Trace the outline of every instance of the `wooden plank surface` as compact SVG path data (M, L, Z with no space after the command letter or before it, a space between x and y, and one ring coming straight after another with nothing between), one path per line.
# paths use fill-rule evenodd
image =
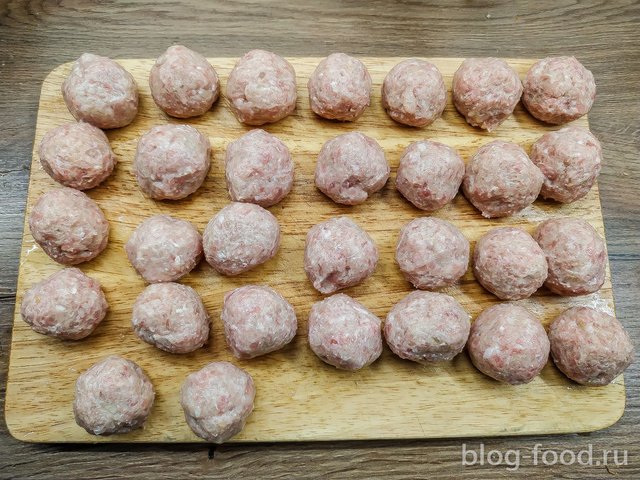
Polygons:
M186 427L178 401L179 386L186 375L213 360L232 360L253 374L257 387L256 409L235 442L419 438L591 431L611 425L623 414L625 398L622 376L606 388L583 388L568 381L549 363L540 377L529 385L516 387L498 384L477 372L463 353L452 363L426 367L399 360L387 350L373 366L356 373L342 372L322 363L309 350L306 340L306 318L311 304L322 297L309 285L302 268L304 237L311 225L336 215L348 214L372 235L380 250L380 261L374 276L359 286L345 290L383 318L394 303L412 290L395 265L393 254L400 226L424 213L411 206L395 190L393 180L401 151L412 141L428 137L455 147L466 160L481 145L497 138L515 141L527 149L541 134L554 128L535 121L521 108L491 135L468 126L449 102L442 118L426 129L404 128L389 119L380 106L380 86L387 71L401 59L368 57L362 59L370 69L374 84L371 108L355 123L333 123L316 118L308 107L306 80L320 58L290 58L298 76L299 99L296 114L265 129L279 136L290 148L297 168L293 193L271 210L281 222L283 238L278 257L249 273L232 278L220 276L204 263L182 280L200 292L214 322L210 345L190 355L169 355L137 340L130 326L131 305L145 285L128 263L122 247L136 225L151 214L165 213L194 222L201 232L211 216L229 201L224 180L223 158L226 145L249 129L236 121L223 98L207 115L187 121L208 135L213 145L213 165L204 186L188 199L177 202L153 202L139 192L131 168L138 137L154 125L178 121L164 116L149 97L147 78L153 60L120 60L138 81L141 97L140 113L132 125L119 130L107 132L119 161L115 174L106 183L88 193L102 207L111 224L110 244L103 254L81 268L101 281L111 307L107 318L88 339L78 342L62 342L34 333L15 315L5 415L11 433L21 440L37 442L189 442L200 440ZM116 352L138 362L149 375L157 391L157 401L145 428L125 435L93 437L74 424L71 406L75 378L99 358ZM296 341L280 352L247 361L233 360L225 344L219 315L224 292L247 283L266 283L278 290L292 302L300 320ZM379 140L392 167L392 178L385 188L364 204L354 207L337 206L317 191L312 183L316 156L323 142L336 135L357 129ZM434 215L454 222L472 242L496 225L518 225L530 231L543 219L559 216L577 216L587 219L604 235L598 192L595 187L586 198L569 206L540 201L514 217L486 221L461 195ZM569 305L587 305L613 311L610 276L600 292L583 297L561 298L542 290L532 298L519 302L534 312L545 324ZM43 83L36 130L35 149L46 131L71 119L60 96L60 85L69 68L68 64L56 68ZM60 268L41 251L26 228L23 241L18 285L17 306L27 288ZM456 297L473 317L497 299L483 290L468 271L460 285L444 290ZM43 171L34 152L26 214L41 193L57 186ZM462 59L434 59L450 87L452 75ZM224 84L235 58L211 58ZM508 60L523 76L532 60ZM587 126L585 117L574 123Z

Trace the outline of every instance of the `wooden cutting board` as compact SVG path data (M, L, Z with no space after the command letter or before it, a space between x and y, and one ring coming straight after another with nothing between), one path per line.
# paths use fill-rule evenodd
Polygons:
M132 304L145 285L128 263L122 247L135 227L151 214L164 213L192 221L202 231L211 216L229 201L224 179L223 160L226 145L250 129L236 122L223 97L206 116L187 121L208 135L213 147L212 167L204 186L187 200L157 203L145 197L137 187L131 170L138 137L154 125L179 121L165 116L151 100L147 80L153 59L127 59L119 62L135 76L140 89L140 113L129 127L107 132L119 161L114 174L105 183L88 193L102 208L111 224L110 245L97 259L81 266L83 271L101 281L111 308L105 320L89 338L76 342L64 342L35 333L22 321L18 311L25 290L60 268L34 242L25 220L6 399L6 420L12 435L21 440L35 442L200 442L187 426L179 404L179 388L187 374L214 360L229 360L251 372L257 386L255 410L234 442L414 438L532 434L593 431L614 424L624 412L625 391L622 377L604 388L581 387L567 380L550 362L531 384L520 386L502 385L475 371L465 352L449 363L425 366L398 359L387 349L373 366L354 373L339 371L319 361L307 347L306 322L311 304L323 298L308 283L302 267L305 234L312 225L336 215L350 214L375 240L381 253L375 274L361 285L345 290L383 319L393 304L412 290L394 262L394 249L400 227L410 220L425 214L406 202L394 188L395 173L402 150L412 141L429 137L456 148L466 161L479 146L497 138L517 142L527 150L540 135L555 128L535 121L522 107L491 135L468 126L449 101L443 117L426 129L402 128L387 117L380 104L380 87L385 75L401 58L363 58L371 73L374 85L371 108L355 123L335 123L317 118L309 109L305 83L320 58L290 58L298 76L298 105L296 113L266 129L280 137L289 147L295 160L296 178L292 193L271 210L281 223L284 238L277 257L249 273L233 278L221 277L204 262L182 281L198 290L213 320L210 344L191 355L170 355L138 340L129 324ZM151 378L158 396L145 428L127 434L104 437L91 436L75 424L72 409L74 383L78 375L107 354L120 354L139 363ZM282 351L248 361L234 360L226 346L219 316L224 292L248 283L265 283L277 289L295 306L299 321L298 336ZM361 206L337 206L315 189L313 179L316 155L324 142L339 134L358 129L380 141L393 171L387 186ZM461 195L434 215L454 222L472 242L491 228L500 225L517 225L531 232L541 220L558 216L578 216L591 222L604 235L598 189L594 188L587 197L569 206L540 200L516 217L486 221ZM41 139L48 130L72 119L62 100L59 88L71 65L67 63L55 69L44 81L39 107L27 207L27 218L38 195L57 186L41 168L36 151ZM601 292L577 298L562 298L541 289L533 298L520 301L547 325L561 311L576 304L614 311L609 273ZM469 269L459 286L447 289L473 317L498 300L476 284ZM448 86L462 59L430 59L439 67ZM224 86L236 59L211 58ZM508 60L523 77L533 60ZM574 123L588 127L586 117Z

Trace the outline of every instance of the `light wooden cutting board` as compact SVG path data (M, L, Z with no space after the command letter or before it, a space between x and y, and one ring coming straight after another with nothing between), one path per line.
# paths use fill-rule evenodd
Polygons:
M450 363L423 366L396 358L388 350L370 367L355 373L339 371L316 358L307 346L306 327L310 305L322 298L307 281L302 266L305 234L312 225L336 215L350 215L371 234L380 249L380 260L374 275L362 284L345 291L384 319L391 306L412 290L393 261L395 244L401 225L424 214L405 201L395 190L395 173L402 150L412 141L427 138L441 141L457 149L466 161L479 146L497 138L517 142L527 150L542 133L554 129L536 121L521 108L491 135L468 126L449 101L443 117L426 129L402 128L387 117L380 104L380 87L385 75L401 58L364 58L374 82L371 108L355 123L335 123L317 118L309 109L305 83L320 58L290 58L298 76L298 105L295 114L265 129L279 136L289 147L295 160L296 178L292 193L271 210L282 225L282 245L277 257L249 273L233 278L221 277L204 262L182 281L199 291L214 322L209 345L195 353L181 356L164 353L136 339L129 322L132 304L145 285L128 263L122 247L135 227L149 215L164 213L192 221L201 232L212 215L229 201L224 179L223 160L226 145L250 129L236 122L223 97L204 117L186 121L209 135L213 148L212 168L203 187L188 199L176 202L155 202L145 197L137 187L131 168L138 137L154 125L179 122L164 115L151 100L147 80L153 59L127 59L119 62L135 76L140 90L140 113L129 127L107 132L119 161L113 176L88 194L101 206L111 224L110 245L97 259L80 267L102 283L111 308L105 320L89 338L76 342L64 342L34 333L20 318L19 308L25 289L61 268L44 254L25 227L22 247L6 401L6 419L11 433L20 440L37 442L200 442L187 426L178 402L180 385L187 374L214 360L229 360L251 372L257 387L255 410L234 442L414 438L532 434L591 431L612 425L624 413L625 391L622 377L604 388L581 387L567 380L550 362L532 383L522 386L501 385L474 370L465 352ZM117 353L139 363L151 378L158 395L146 428L122 435L95 438L74 423L72 408L74 382L79 374L104 356ZM266 283L279 291L294 305L299 321L298 335L291 345L279 352L248 361L235 360L227 349L219 316L224 292L247 283ZM337 206L315 189L313 179L316 155L325 141L343 132L359 130L379 140L393 169L387 186L359 207ZM516 217L486 221L461 195L434 215L454 222L472 242L496 225L518 225L531 232L541 220L558 216L578 216L591 222L600 234L604 235L598 191L595 187L586 198L566 206L540 200ZM72 120L62 100L59 88L71 65L67 63L55 69L44 81L39 107L27 207L27 218L38 195L57 186L40 167L36 151L43 134L51 128ZM544 290L521 302L546 324L571 305L589 305L612 312L614 308L609 274L601 292L579 298L561 298ZM447 289L473 316L498 301L476 283L469 269L459 286ZM430 59L441 69L448 87L461 59ZM236 59L211 58L224 86ZM523 77L533 60L508 60ZM587 127L586 117L574 123Z

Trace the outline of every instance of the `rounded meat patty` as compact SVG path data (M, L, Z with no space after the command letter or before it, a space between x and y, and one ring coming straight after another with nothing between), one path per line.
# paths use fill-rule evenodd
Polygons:
M124 127L132 122L138 111L138 93L136 83L132 75L116 62L108 58L88 53L84 53L74 62L71 71L62 84L62 94L67 107L72 115L78 120L84 121L102 129L108 129Z
M454 74L452 87L453 101L456 108L465 118L470 125L490 131L494 130L512 114L522 95L523 87L517 72L504 61L497 58L488 57L486 58L470 58L465 60Z
M254 285L247 285L228 292L225 296L221 316L224 326L225 336L230 349L237 358L248 359L269 353L280 349L292 341L296 333L297 327L297 319L293 308L289 302L276 291L266 286Z
M244 428L246 421L253 409L256 390L251 376L246 371L227 362L212 362L200 370L189 375L183 384L181 390L181 405L184 411L186 422L195 434L207 441L220 444L235 436Z
M159 56L151 70L149 78L149 85L153 99L160 109L169 115L180 118L186 118L198 116L207 112L218 98L220 89L218 76L215 70L202 55L181 45L173 45Z
M492 229L480 238L475 245L473 267L475 277L484 288L503 300L516 300L529 297L541 287L547 278L548 270L547 260L543 251L533 238L525 231L519 228L509 227L498 227Z
M336 294L312 305L308 321L308 338L311 349L321 360L337 368L347 370L357 370L372 364L381 354L383 350L380 319L369 311L361 304L345 294Z
M542 172L529 158L523 149L515 143L496 140L480 147L468 163L462 185L465 196L481 213L486 218L504 217L519 212L533 203L540 193L544 178Z
M308 278L316 289L323 294L330 294L342 289L359 284L371 275L375 269L379 257L378 250L372 238L352 220L347 217L343 216L333 218L316 225L309 230L306 237L304 259L304 268Z
M229 75L226 88L227 96L231 109L240 122L250 125L260 125L279 121L295 111L297 97L296 84L296 74L291 64L283 58L273 53L262 50L251 50L238 61Z
M194 289L188 286L176 283L169 282L149 285L137 298L134 304L132 314L132 323L135 334L143 341L167 352L179 354L192 352L202 347L208 340L210 328L210 319L200 297Z
M553 124L562 124L576 119L588 113L594 103L596 92L596 85L592 73L588 70L574 57L548 57L537 62L531 67L525 78L524 85L523 102L528 111L539 120Z
M411 143L404 151L401 157L396 177L396 186L399 192L417 208L430 212L437 210L453 200L458 192L465 173L465 163L453 148L438 142L424 140Z
M76 268L67 268L55 273L31 287L24 295L21 305L21 315L23 319L35 332L67 340L78 340L86 337L94 331L104 318L108 309L108 304L99 282L86 275L80 270Z
M40 143L39 150L40 161L45 172L57 182L65 186L81 190L93 189L111 175L116 163L116 158L110 146L108 139L102 130L84 122L64 124L47 132Z
M439 293L415 291L406 296L392 308L387 317L384 326L384 335L387 343L392 351L401 358L425 364L430 362L451 360L463 350L468 338L470 330L470 319L468 314L453 297Z
M66 265L74 265L91 260L100 254L105 248L108 242L109 224L102 211L95 202L85 194L77 190L67 187L48 191L40 196L31 211L29 218L29 225L32 236L47 255L57 262Z
M409 59L399 63L393 67L385 77L382 88L382 104L390 117L398 123L416 127L428 126L441 116L446 104L446 88L441 73L435 65L427 61L416 59Z
M390 169L383 150L377 142L372 138L359 132L350 132L336 137L326 142L323 146L318 156L315 173L315 184L321 191L335 202L340 204L353 205L363 203L372 194L382 189L388 180Z
M594 386L601 386L609 384L617 377L633 362L634 354L634 348L629 335L622 325L615 317L588 307L572 307L565 311L554 320L549 329L552 357L557 367L569 378L580 384Z
M583 295L598 291L603 284L605 279L607 254L604 241L587 221L577 218L559 218L547 220L539 225L534 236L546 256L549 270L545 285L550 291L560 295Z
M151 198L158 200L166 199L175 200L184 198L193 193L203 184L210 167L210 144L209 139L192 126L168 124L154 127L143 135L139 140L134 161L134 168L137 181L142 191Z
M545 198L549 198L564 203L571 203L585 196L593 186L601 170L602 156L602 149L599 141L588 130L578 127L566 127L561 130L547 133L533 144L530 157L533 163L539 167L545 177L540 194Z
M434 289L453 285L463 276L468 267L470 247L469 243L460 230L447 221L433 217L423 217L412 220L402 227L397 244L395 257L401 271L406 279L419 289Z
M207 262L219 273L230 276L237 275L250 270L274 257L278 250L280 243L280 227L278 221L269 211L255 204L234 202L224 207L211 219L203 234L204 251Z
M468 344L468 352L475 367L486 375L499 381L515 385L529 383L538 375L547 362L550 349L549 339L540 321L524 308L518 305L510 303L503 303L485 309L472 324Z
M155 395L152 383L141 368L134 362L117 355L111 355L92 366L86 371L80 375L76 382L73 407L76 423L93 435L108 435L118 433L124 433L142 427L149 415L154 402Z
M275 136L261 129L254 129L227 145L225 160L225 173L227 185L230 196L233 201L254 203L266 208L280 202L290 191L293 185L294 175L294 164L289 150L285 144Z
M353 121L360 117L370 103L371 87L372 83L370 75L365 65L358 59L342 53L333 53L320 62L310 77L308 83L310 105L313 112L322 117L328 119L344 121Z
M177 280L187 274L198 264L202 256L203 249L201 236L193 224L187 221L171 217L167 215L155 215L143 221L134 231L125 245L125 251L130 262L137 272L149 283L169 282Z

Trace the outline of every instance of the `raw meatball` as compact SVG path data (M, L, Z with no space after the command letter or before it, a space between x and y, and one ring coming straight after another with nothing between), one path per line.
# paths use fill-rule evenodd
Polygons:
M533 116L542 121L553 124L565 123L576 119L588 113L592 106L596 95L596 85L592 73L588 70L574 57L548 57L537 62L531 67L526 76L524 83L523 103L527 109Z
M224 326L227 343L235 356L241 359L249 359L278 350L288 344L294 338L297 328L297 319L293 308L289 302L277 292L269 287L256 285L248 285L235 289L225 295L221 316Z
M470 317L453 297L439 293L415 291L406 296L391 309L384 325L384 333L386 341L393 352L401 358L425 364L430 362L451 360L462 351L467 341L470 330Z
M29 219L29 225L32 236L46 254L59 263L67 265L74 265L91 260L100 254L105 248L108 242L109 224L102 211L95 202L85 194L77 190L67 187L49 191L40 196L32 209Z
M538 166L544 175L544 180L541 191L542 196L564 203L570 203L584 197L589 191L595 182L601 170L602 150L600 143L588 130L578 127L566 127L561 130L545 134L533 144L531 152L531 161Z
M254 204L234 202L226 206L211 219L204 232L203 239L205 256L208 263L221 274L233 276L250 270L274 257L278 250L280 243L280 227L278 221L270 212L259 206Z
M470 247L469 243L460 230L450 223L444 220L432 217L423 217L412 220L401 229L396 249L396 260L405 278L417 288L422 289L434 289L453 285L463 276L468 267Z
M44 170L57 182L65 186L81 190L85 190L93 188L104 181L112 172L116 163L116 158L110 146L108 139L102 130L84 122L68 123L47 132L40 143L39 152L40 161Z
M116 62L106 57L83 53L73 65L70 73L62 84L62 93L68 109L75 118L89 123L99 128L108 129L123 127L131 123L137 114L138 108L138 93L136 83L132 75Z
M550 343L544 328L538 319L533 316L528 310L518 305L510 303L505 303L492 306L484 310L472 324L468 344L468 352L475 367L483 373L499 381L515 385L529 383L538 375L545 365L548 359L550 348Z
M311 109L318 115L327 119L346 121L352 121L358 118L370 104L371 86L371 77L365 65L359 60L343 53L333 53L320 62L310 77L308 83L309 96Z
M125 251L130 262L139 274L149 283L168 282L177 280L191 271L198 263L202 256L203 249L201 236L195 227L190 222L165 215L155 215L143 221L134 231L125 245Z
M481 147L466 165L466 173L462 184L464 193L471 203L487 218L504 217L519 212L533 203L539 194L542 186L544 177L540 170L529 158L523 149L515 143L496 140Z
M430 212L437 210L453 200L458 192L465 173L465 166L464 162L453 148L438 142L424 140L411 143L404 151L401 157L396 178L396 185L399 192L417 208Z
M547 277L548 267L544 252L531 236L525 231L519 228L509 227L499 227L492 229L478 240L475 246L473 268L475 277L482 286L502 300L516 300L529 297L542 286Z
M208 315L200 297L195 290L188 286L170 282L149 285L137 298L133 307L132 318L132 323L135 334L145 342L169 353L188 353L196 350L204 345L208 340L210 328Z
M523 86L516 71L501 59L488 57L489 58L470 58L465 60L454 74L452 88L453 101L456 108L465 118L470 125L490 131L494 130L511 115L519 101L523 91Z
M156 61L150 72L149 83L152 97L159 108L169 115L180 118L187 118L201 115L207 112L218 98L220 89L218 76L215 70L202 55L181 45L175 45L168 48Z
M551 325L549 331L552 357L557 367L568 377L581 384L595 386L601 386L609 384L617 377L632 363L634 356L634 348L629 335L622 325L616 318L605 313L586 307L572 307L567 310L557 317Z
M558 218L548 220L539 225L534 236L546 256L549 270L545 285L551 291L560 295L583 295L598 291L604 283L607 258L604 241L587 221L577 218Z
M359 132L350 132L336 137L326 142L323 146L318 156L315 173L315 181L317 188L337 203L349 205L354 205L362 203L372 194L383 188L389 176L390 168L386 160L384 152L380 146L374 139Z
M306 237L304 259L304 268L308 278L316 289L324 294L330 294L342 289L359 284L371 275L375 269L378 259L378 250L372 238L353 221L347 217L343 216L330 219L316 225L309 230Z
M262 50L251 50L238 61L228 77L226 90L231 109L239 121L249 125L260 125L279 121L295 111L297 97L296 84L296 74L291 64L283 58L273 53Z
M142 427L149 415L154 402L155 395L152 383L141 368L135 363L117 355L111 355L91 367L79 376L76 382L73 407L76 423L93 435L108 435L116 433L124 433Z
M266 208L280 202L291 190L294 178L294 164L289 150L285 144L275 136L261 129L254 129L228 145L225 157L225 174L229 193L233 201L254 203Z
M187 423L194 433L205 440L219 444L226 441L240 432L244 427L247 419L253 410L255 394L255 386L252 378L246 371L227 362L212 362L200 370L189 375L182 386L181 391L181 403Z
M402 124L417 127L423 127L429 125L441 116L446 104L446 88L441 73L434 64L418 59L409 59L399 63L392 68L385 78L382 88L382 105L392 119Z
M345 294L336 294L312 305L308 321L308 338L311 349L321 360L337 368L347 370L357 370L367 366L374 362L382 353L381 321L361 304Z
M167 199L175 200L184 198L193 193L203 184L210 167L210 143L207 137L191 126L168 124L154 127L140 138L134 161L134 167L137 181L142 191L150 197L156 200Z
M77 268L68 268L57 272L30 288L25 294L21 306L21 314L23 319L35 332L67 340L78 340L86 337L91 334L104 318L108 309L108 304L99 282L89 277Z

